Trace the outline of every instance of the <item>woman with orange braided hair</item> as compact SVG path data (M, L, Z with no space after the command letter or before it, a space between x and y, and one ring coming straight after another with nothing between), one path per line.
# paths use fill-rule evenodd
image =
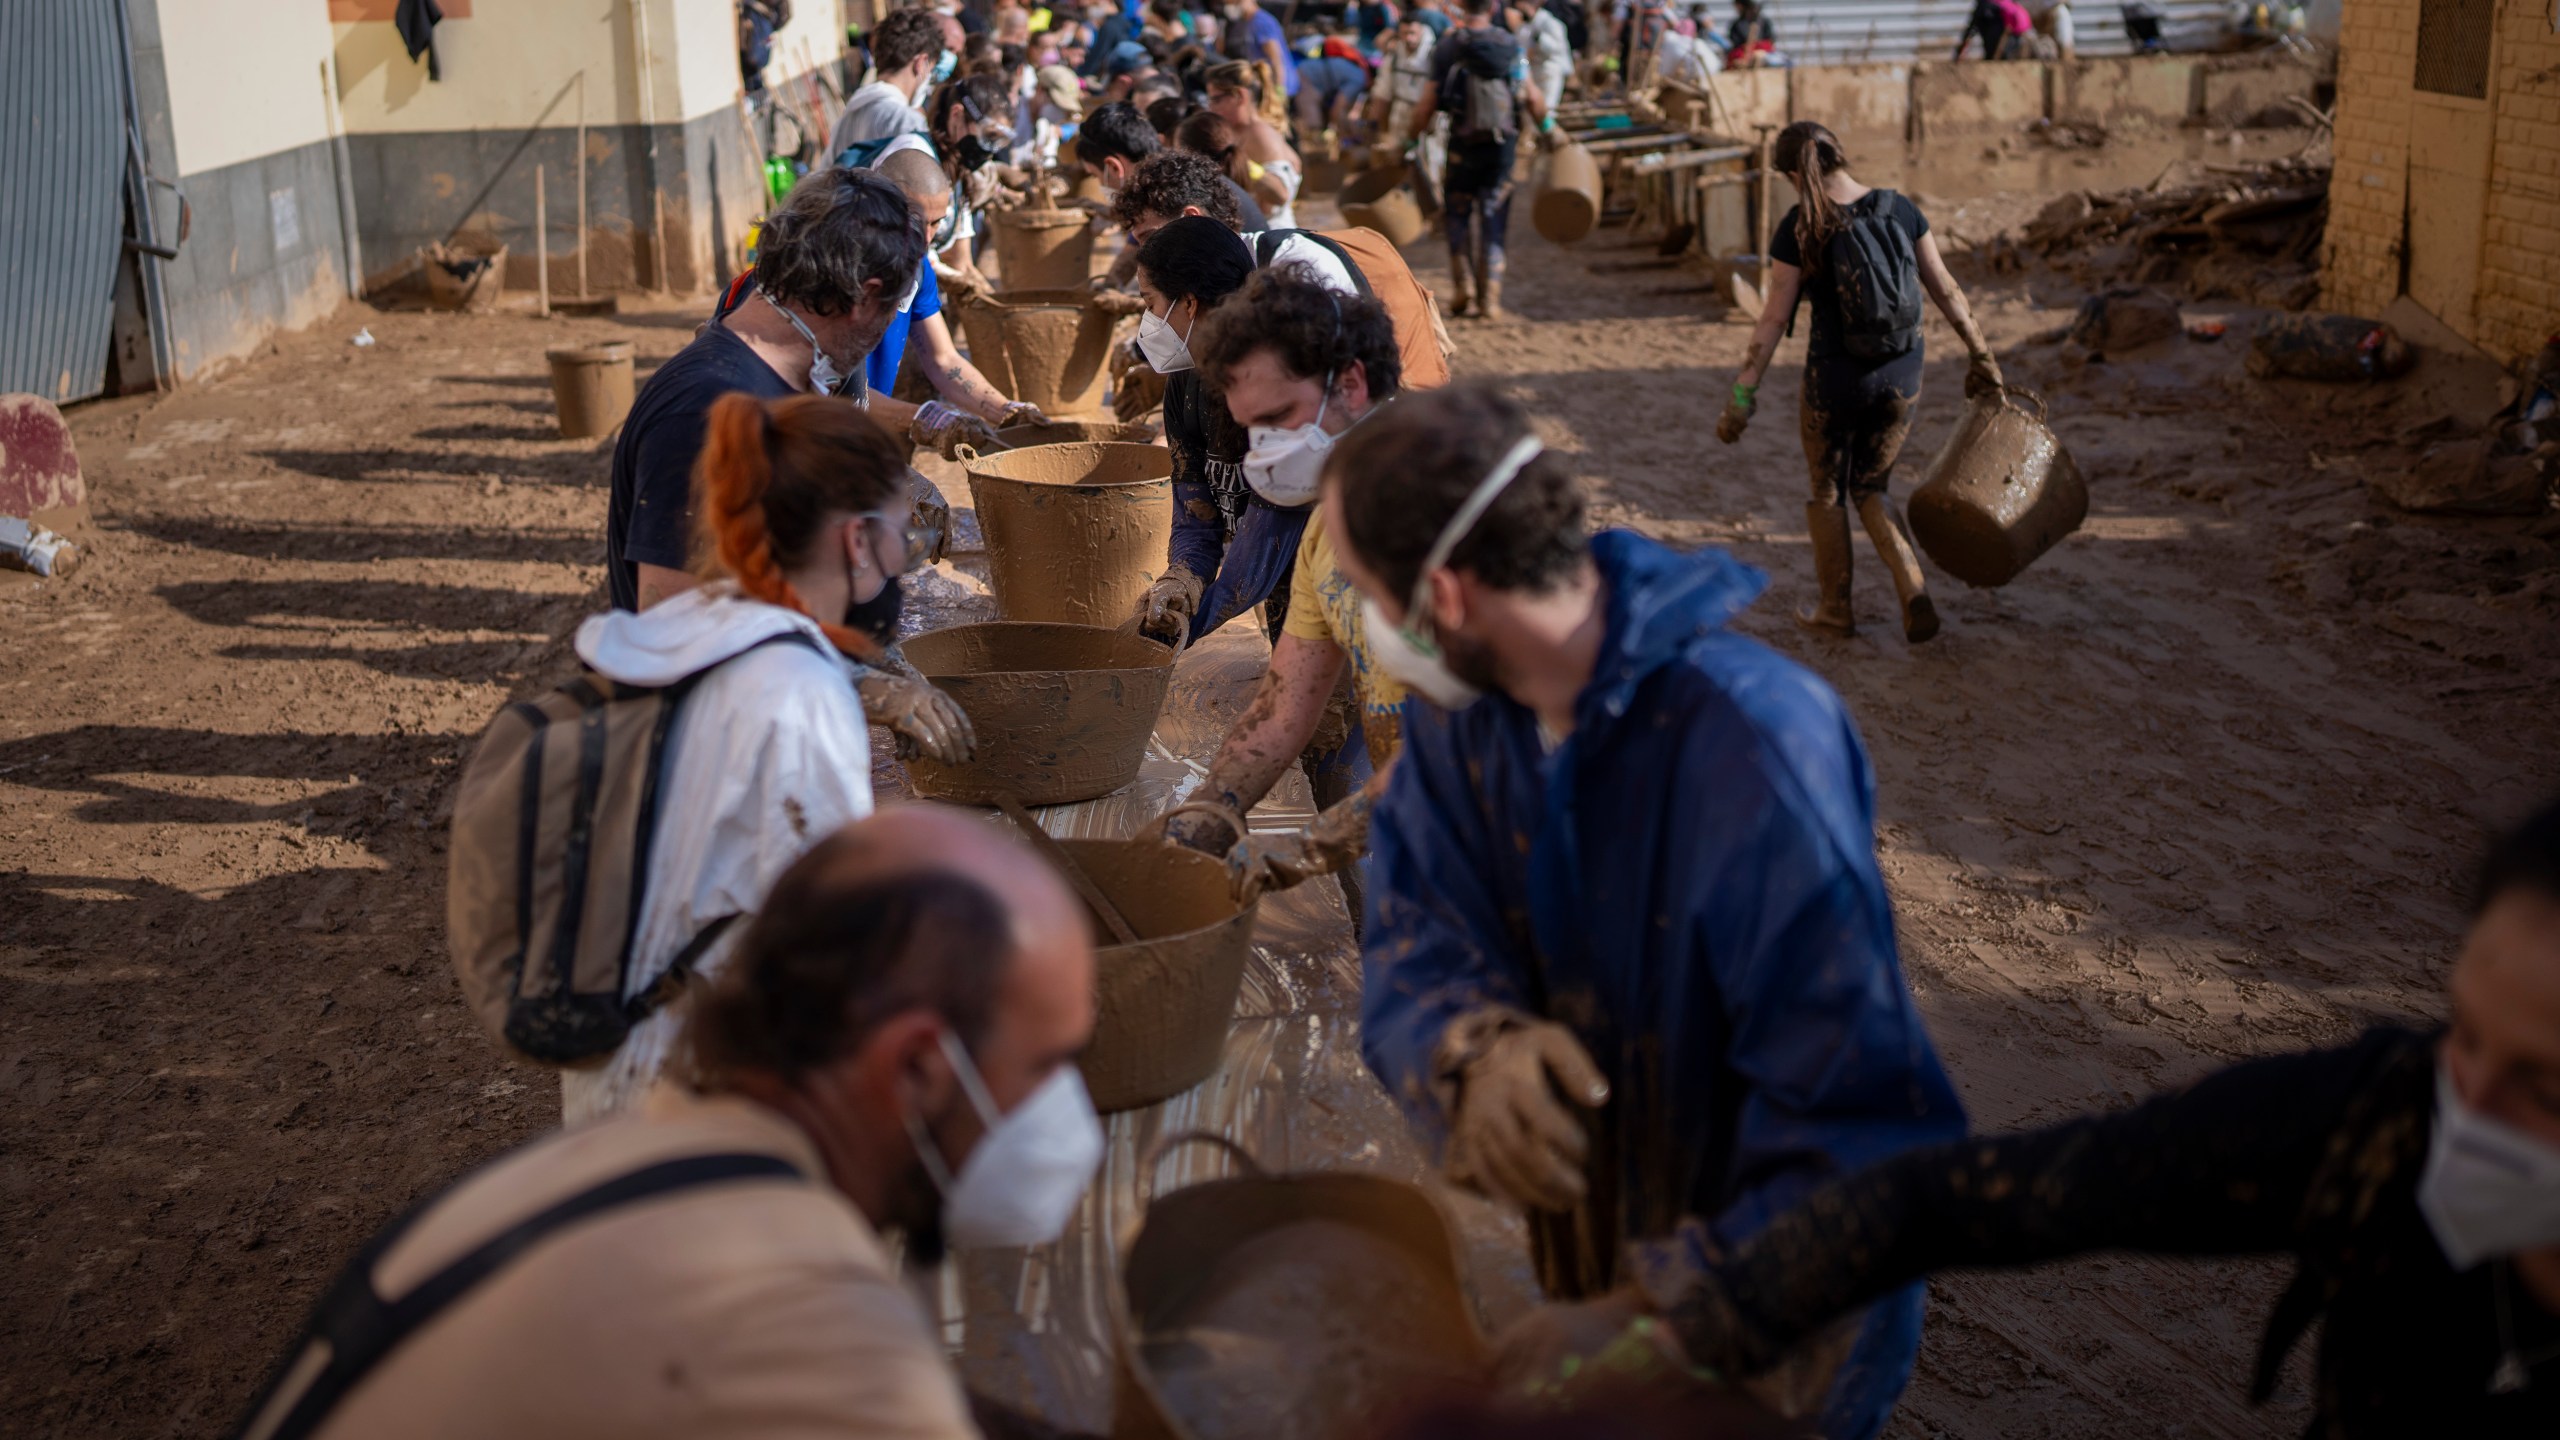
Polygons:
M866 711L846 658L879 659L875 641L828 619L880 594L915 554L906 531L905 448L852 403L813 395L766 400L734 393L714 402L692 484L697 586L641 611L613 610L584 622L575 645L585 664L615 682L655 687L692 683L668 737L628 984L633 995L656 985L691 939L714 922L759 910L773 881L815 841L873 810ZM661 1072L689 1007L682 999L642 1020L603 1066L563 1071L563 1117L570 1125L616 1111L643 1093ZM965 714L920 684L943 708L926 722L943 749L964 759L974 748ZM732 925L692 965L697 976L717 975L741 926Z

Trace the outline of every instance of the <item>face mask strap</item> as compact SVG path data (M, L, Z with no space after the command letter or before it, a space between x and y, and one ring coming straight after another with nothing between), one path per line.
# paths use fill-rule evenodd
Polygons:
M952 1066L963 1090L987 1127L992 1130L1003 1117L1004 1112L996 1103L973 1060L950 1029L940 1031L938 1039L943 1053Z
M1515 444L1477 486L1443 528L1417 571L1405 628L1412 630L1418 619L1428 613L1423 607L1430 575L1443 567L1454 550L1500 495L1531 461L1543 452L1543 444L1531 433Z

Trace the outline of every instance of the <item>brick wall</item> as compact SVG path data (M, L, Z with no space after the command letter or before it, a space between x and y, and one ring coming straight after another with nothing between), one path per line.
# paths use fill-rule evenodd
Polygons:
M2409 107L2419 0L2358 0L2344 7L2339 47L2335 158L2324 246L2324 304L2333 310L2376 315L2399 294L2407 184Z
M2496 115L2476 341L2507 362L2535 352L2560 328L2560 35L2552 31L2549 0L2502 0L2493 84Z
M2549 0L2500 0L2500 33L2491 85L2495 129L2474 340L2502 361L2534 353L2560 326L2560 37L2551 30ZM2356 0L2345 8L2340 45L2335 161L2323 264L2325 306L2368 315L2379 313L2400 293L2401 250L2407 201L2407 144L2419 0Z

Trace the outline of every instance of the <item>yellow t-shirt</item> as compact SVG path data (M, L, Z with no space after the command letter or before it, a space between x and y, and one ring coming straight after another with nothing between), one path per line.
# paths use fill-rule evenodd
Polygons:
M1319 515L1309 518L1296 558L1284 633L1307 640L1334 642L1350 656L1355 689L1365 716L1390 716L1401 710L1407 688L1374 665L1365 640L1359 592L1337 566L1334 550Z

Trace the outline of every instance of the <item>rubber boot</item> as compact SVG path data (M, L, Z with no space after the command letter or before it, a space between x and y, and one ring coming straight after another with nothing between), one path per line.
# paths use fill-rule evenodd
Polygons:
M1900 601L1904 633L1910 643L1923 643L1938 633L1940 626L1915 549L1902 517L1884 494L1861 496L1857 506L1862 523L1890 575Z
M1478 312L1484 318L1491 321L1500 321L1509 318L1501 305L1502 282L1498 278L1485 280L1482 285L1482 297Z
M1842 636L1855 634L1851 590L1852 541L1847 510L1837 503L1808 502L1806 515L1816 569L1816 604L1798 610L1797 621L1809 629Z
M1474 291L1471 275L1471 257L1453 247L1451 253L1452 296L1449 314L1451 318L1462 319L1471 317Z
M1491 257L1489 239L1485 232L1491 227L1488 222L1480 222L1475 256L1478 285L1478 316L1489 321L1498 321L1506 318L1500 304L1501 281L1500 264Z

